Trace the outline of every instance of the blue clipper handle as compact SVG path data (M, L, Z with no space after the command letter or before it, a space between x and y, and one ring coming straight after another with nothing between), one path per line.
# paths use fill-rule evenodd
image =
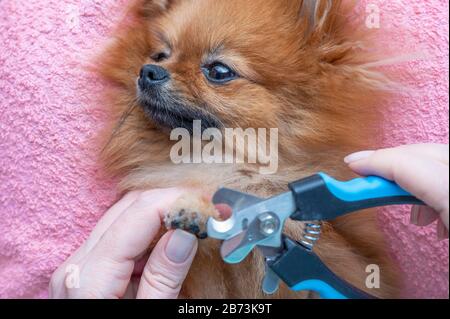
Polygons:
M285 237L285 251L280 258L268 264L272 271L276 274L294 291L313 291L320 295L323 299L374 299L375 297L351 285L333 273L320 259L314 252L307 249L291 239Z
M379 177L372 176L363 178L359 178L345 182L339 181L323 173L318 174L301 180L288 185L296 198L297 211L290 218L301 221L332 220L338 217L361 210L375 207L395 205L404 205L408 204L417 205L423 205L425 204L403 189L395 183Z
M313 291L317 293L320 297L324 299L329 299L340 300L349 299L343 295L334 288L328 284L321 280L315 279L309 279L311 280L306 280L295 285L291 289L295 291Z

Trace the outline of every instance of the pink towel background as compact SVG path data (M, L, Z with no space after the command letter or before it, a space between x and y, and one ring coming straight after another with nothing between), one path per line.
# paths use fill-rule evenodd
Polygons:
M0 298L46 297L49 278L54 269L84 240L91 229L116 197L114 182L99 178L95 147L90 141L107 118L99 96L105 84L82 68L103 44L122 13L125 0L1 0L0 5L0 280ZM398 67L402 81L414 88L413 92L394 101L386 114L385 139L386 146L405 143L426 142L448 143L448 0L370 0L381 8L381 27L386 49L394 53L428 52L425 60L405 63ZM437 243L434 227L420 229L409 225L407 211L395 209L380 215L384 230L392 245L392 251L406 275L405 297L449 298L448 241Z

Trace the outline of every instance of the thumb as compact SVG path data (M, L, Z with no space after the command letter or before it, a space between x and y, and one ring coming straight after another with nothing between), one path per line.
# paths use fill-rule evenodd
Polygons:
M160 240L152 252L144 269L137 294L137 299L176 299L180 292L183 283L187 275L196 253L198 244L197 239L194 235L181 230L166 233Z

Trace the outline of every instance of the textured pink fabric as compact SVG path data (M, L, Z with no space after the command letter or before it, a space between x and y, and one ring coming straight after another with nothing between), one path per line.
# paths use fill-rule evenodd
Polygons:
M96 163L96 151L92 139L107 117L101 106L99 93L105 85L84 68L91 57L107 38L108 33L122 14L125 1L103 0L1 0L0 6L0 297L46 297L49 278L54 269L83 241L98 219L116 198L115 183L101 178ZM398 66L400 78L412 88L412 92L392 103L386 116L385 145L418 142L448 142L448 0L402 0L392 1L370 0L380 7L382 15L381 25L386 48L395 53L427 52L425 60L406 63ZM448 297L448 242L437 243L434 228L419 229L408 224L407 211L395 209L380 215L387 236L392 244L392 250L408 279L404 297Z

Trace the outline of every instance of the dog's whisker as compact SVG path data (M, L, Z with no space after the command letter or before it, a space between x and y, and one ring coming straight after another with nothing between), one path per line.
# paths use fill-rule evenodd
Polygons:
M110 144L120 131L120 130L123 126L136 107L137 105L137 101L135 98L127 107L125 111L122 114L117 123L113 129L110 137L105 145L102 150L103 153L105 150Z

